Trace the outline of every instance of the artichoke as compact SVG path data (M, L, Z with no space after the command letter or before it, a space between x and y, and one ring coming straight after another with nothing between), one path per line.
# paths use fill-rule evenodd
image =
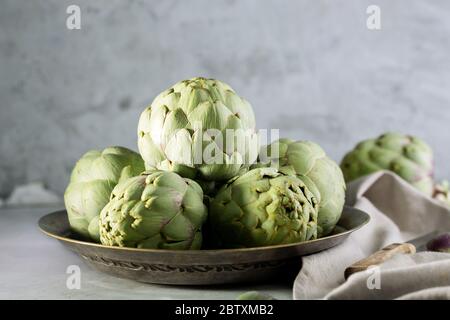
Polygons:
M98 218L103 207L108 203L111 192L117 183L130 177L140 174L144 169L144 163L139 154L126 148L120 147L109 147L102 151L92 150L83 155L81 159L77 162L73 170L70 178L70 182L65 192L64 197L65 206L67 210L69 222L72 229L81 236L99 242Z
M450 233L443 233L428 242L426 246L427 250L431 251L447 253L450 253Z
M386 133L375 139L370 139L360 142L352 151L345 155L341 163L341 167L346 181L349 182L362 176L370 174L380 170L389 170L394 172L408 182L413 186L427 195L431 196L434 188L433 177L433 154L432 150L425 142L418 138L413 136L396 133Z
M450 207L450 196L449 185L448 181L442 181L441 183L437 184L436 185L434 189L433 195L433 199L434 198Z
M172 87L160 93L146 109L141 114L138 126L138 146L145 163L147 169L157 169L175 172L187 178L209 181L225 181L237 175L241 169L247 167L256 160L258 148L257 136L255 130L255 117L251 106L247 101L240 97L226 84L217 80L201 78L195 78L179 82Z
M275 298L270 295L256 291L249 291L239 295L236 299L237 300L276 300Z
M207 209L203 202L203 193L201 188L195 181L182 177L175 173L162 171L152 171L139 176L128 179L118 184L112 192L110 201L102 210L100 218L100 238L102 244L112 246L178 250L195 249L200 249L202 244L202 237L201 228L207 217Z
M290 176L270 167L253 169L242 175L231 180L220 189L218 193L210 203L209 217L211 239L215 247L223 248L250 247L293 243L317 238L317 225L318 203L313 194L299 176Z
M314 142L306 141L296 141L284 138L280 139L265 147L261 151L260 156L265 155L268 157L267 162L257 164L252 167L260 167L266 165L274 166L284 173L292 175L302 175L304 181L319 203L318 222L318 238L330 234L340 218L343 208L345 200L345 191L346 187L342 172L340 168L333 160L329 158L321 147ZM277 151L273 155L272 151Z

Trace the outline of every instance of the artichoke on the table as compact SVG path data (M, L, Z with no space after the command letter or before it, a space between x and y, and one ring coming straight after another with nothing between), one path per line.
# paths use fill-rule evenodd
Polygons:
M276 300L273 296L257 291L249 291L239 295L236 299L237 300Z
M375 172L381 170L389 170L394 172L426 195L431 196L434 188L433 175L433 153L431 148L422 140L416 137L391 132L383 134L377 138L365 140L359 143L352 151L345 155L341 163L341 167L346 181L349 182L358 178Z
M138 127L138 147L148 169L157 169L173 171L184 177L206 181L225 181L237 175L239 171L255 161L257 156L258 143L255 128L255 117L251 105L244 99L237 95L231 87L221 81L199 77L179 82L161 93L154 99L150 106L143 111L140 117Z
M194 181L187 178L183 178L174 172L157 171L155 170L126 180L118 184L112 192L110 200L102 210L100 218L100 237L102 244L112 246L177 250L200 249L202 244L202 234L201 229L207 217L207 209L203 202L203 193L201 187Z
M293 243L317 238L317 226L318 202L301 177L286 174L270 167L253 169L225 184L210 203L209 209L209 224L212 244L218 248L253 247Z
M436 183L433 194L433 198L448 206L450 206L450 192L449 185L448 181L443 181L437 184Z
M328 157L323 149L316 143L309 141L296 141L284 138L276 141L269 145L264 147L260 153L260 157L267 156L263 163L260 162L252 167L272 166L278 167L281 172L292 175L303 175L302 180L304 181L319 203L318 222L318 237L327 235L332 232L340 217L344 206L346 185L341 169L332 159Z
M77 162L71 174L70 182L65 192L64 197L65 206L67 210L69 222L71 227L75 232L84 237L99 242L99 237L98 222L100 213L104 206L108 203L111 191L119 182L140 174L144 169L144 164L140 155L133 151L123 147L108 147L102 151L92 150L84 154L81 159Z
M426 246L428 250L437 252L450 253L450 233L443 233L428 242Z

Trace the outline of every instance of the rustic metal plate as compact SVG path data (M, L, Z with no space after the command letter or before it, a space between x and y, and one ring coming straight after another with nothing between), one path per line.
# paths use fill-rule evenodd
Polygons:
M274 277L300 271L301 264L301 256L312 254L335 246L343 242L350 234L369 222L370 218L368 214L355 208L345 207L341 218L333 234L319 239L293 244L240 249L174 251L166 250L113 247L79 240L70 228L65 210L48 214L39 220L39 227L45 234L58 240L67 247L78 254L92 267L108 274L147 283L184 285L206 285L262 281L268 281Z

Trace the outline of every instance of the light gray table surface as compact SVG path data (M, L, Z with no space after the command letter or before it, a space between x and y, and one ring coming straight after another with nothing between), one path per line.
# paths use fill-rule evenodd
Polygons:
M189 299L193 300L210 299L234 299L240 294L247 291L256 290L269 294L278 299L292 299L292 285L288 283L273 284L269 283L234 286L192 287L153 285L113 277L93 270L89 267L74 253L70 251L57 241L48 237L41 233L37 225L39 218L47 213L61 209L62 205L49 207L22 208L0 208L0 299ZM81 289L67 289L66 282L69 276L66 272L69 265L76 265L80 267L81 273Z

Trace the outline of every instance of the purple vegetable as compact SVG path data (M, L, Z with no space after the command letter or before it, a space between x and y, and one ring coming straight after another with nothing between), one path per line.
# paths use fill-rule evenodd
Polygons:
M431 251L450 253L450 233L446 233L438 236L431 240L427 243L427 249Z

